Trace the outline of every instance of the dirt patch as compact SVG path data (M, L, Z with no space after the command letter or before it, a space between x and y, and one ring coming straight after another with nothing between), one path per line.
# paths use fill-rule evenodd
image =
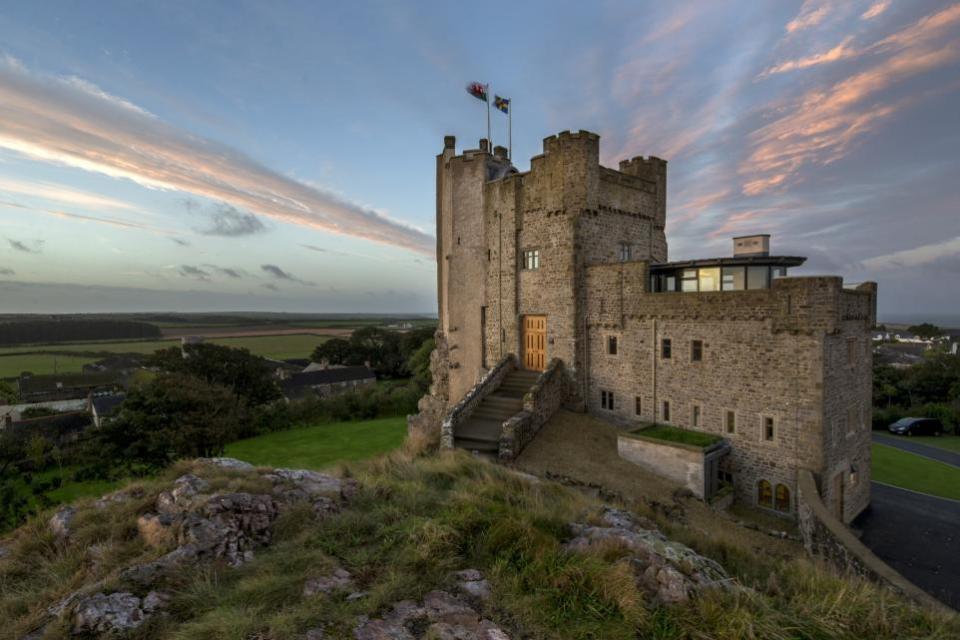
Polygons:
M560 411L543 427L514 463L517 469L543 477L565 478L585 486L601 487L608 493L621 496L627 506L641 513L679 523L712 541L728 543L761 552L790 557L803 553L803 546L794 540L780 538L741 526L722 515L701 501L678 492L679 486L645 470L619 457L617 450L617 428L586 414ZM795 531L795 525L785 519L779 526L786 532ZM742 517L742 506L736 516Z

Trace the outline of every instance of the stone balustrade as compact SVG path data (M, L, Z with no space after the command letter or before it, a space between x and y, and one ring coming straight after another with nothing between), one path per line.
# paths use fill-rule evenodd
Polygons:
M512 354L508 354L484 375L445 416L441 426L441 448L450 449L454 448L454 441L456 426L467 420L487 395L493 393L500 385L506 375L517 369L517 358Z
M523 410L503 423L500 440L499 455L501 460L513 460L533 438L539 430L560 407L569 395L572 383L567 374L562 359L553 358L524 398Z

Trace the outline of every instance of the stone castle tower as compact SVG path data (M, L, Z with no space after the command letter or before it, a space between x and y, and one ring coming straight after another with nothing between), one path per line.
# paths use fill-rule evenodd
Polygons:
M489 149L487 141L458 155L453 136L447 136L437 162L438 347L433 356L434 385L410 428L440 429L442 446L457 446L507 459L515 457L559 408L584 411L633 433L647 425L660 424L712 434L723 443L692 463L637 438L619 443L621 456L686 481L698 496L709 497L723 483L733 484L737 499L790 516L795 515L799 473L810 472L839 519L848 522L869 503L871 368L870 328L875 324L876 284L845 285L840 277L786 277L789 269L803 264L804 257L771 255L769 235L735 238L733 256L669 262L665 235L667 162L656 157L625 159L616 170L600 166L598 135L580 130L546 138L526 173L515 170L502 147Z

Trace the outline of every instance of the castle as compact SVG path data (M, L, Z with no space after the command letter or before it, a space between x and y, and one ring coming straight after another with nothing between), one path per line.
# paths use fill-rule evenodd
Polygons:
M503 147L489 148L488 142L457 155L453 136L447 136L437 162L438 347L433 356L434 388L410 423L442 422L442 444L514 458L559 407L587 412L628 430L650 422L718 435L724 445L705 458L703 498L725 482L732 485L737 500L789 516L797 515L798 470L809 470L816 479L824 502L842 522L849 522L868 505L870 484L871 328L875 323L876 284L846 287L840 277L788 277L788 270L805 262L803 257L769 255L769 235L735 238L733 256L670 263L665 233L667 162L655 157L624 160L616 171L599 165L599 136L583 131L549 137L525 174L513 168Z

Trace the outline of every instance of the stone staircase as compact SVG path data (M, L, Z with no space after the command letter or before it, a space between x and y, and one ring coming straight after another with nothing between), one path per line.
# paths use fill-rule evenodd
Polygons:
M454 430L454 447L496 456L499 450L502 423L523 409L523 397L536 382L540 375L539 371L514 370L508 374L494 392L486 396L463 423L456 426Z

